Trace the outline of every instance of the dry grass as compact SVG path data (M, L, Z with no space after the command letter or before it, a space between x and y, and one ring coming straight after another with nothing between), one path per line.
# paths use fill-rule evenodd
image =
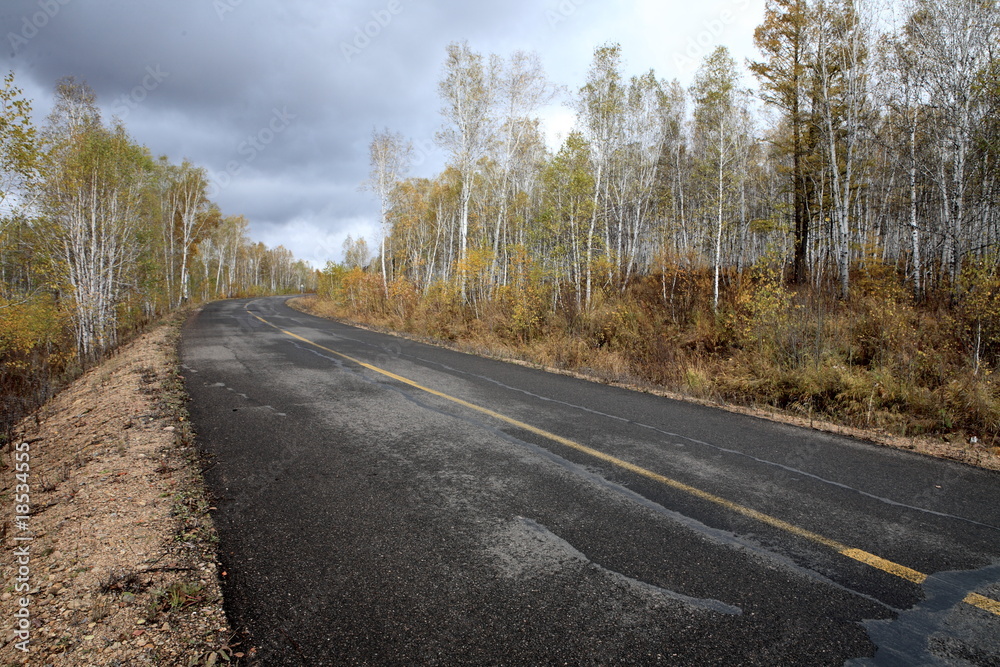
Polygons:
M419 298L415 289L396 284L393 293L404 296L405 305L385 301L380 282L366 276L355 279L353 300L310 297L299 301L300 307L315 314L450 345L468 351L527 362L596 379L728 406L862 436L873 440L999 468L1000 385L985 362L976 370L970 362L967 320L944 299L916 303L890 270L860 271L852 298L844 303L809 290L792 291L765 270L730 277L719 312L711 309L709 275L677 268L678 275L651 276L638 281L624 294L600 295L587 313L575 308L574 295L563 295L553 310L553 294L529 287L503 288L494 300L461 307L456 290L439 284ZM997 360L1000 347L980 346L980 358ZM673 290L665 300L664 284Z

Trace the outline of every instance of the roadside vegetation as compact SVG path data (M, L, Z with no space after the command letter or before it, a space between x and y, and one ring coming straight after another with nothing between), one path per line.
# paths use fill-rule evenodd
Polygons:
M713 310L712 272L675 266L662 273L636 279L623 294L598 292L591 310L575 311L572 298L557 298L550 288L528 282L474 308L463 304L455 286L435 285L424 295L404 278L390 282L390 299L383 295L380 276L357 269L334 268L324 274L318 296L305 299L304 308L316 314L456 344L470 350L525 360L550 367L581 372L600 379L647 387L652 385L694 398L776 410L797 417L901 436L940 435L967 451L963 459L974 461L1000 451L997 439L1000 416L1000 388L990 367L973 365L970 333L977 327L943 294L916 302L892 268L879 263L858 269L857 289L848 301L809 288L789 289L765 266L725 277L720 310Z
M272 249L250 242L246 218L224 215L209 199L210 184L206 171L189 163L175 165L134 142L120 121L102 122L92 89L68 77L56 85L54 110L42 128L36 128L31 121L31 101L24 97L9 73L0 88L0 446L9 439L12 427L83 369L110 355L123 341L180 306L214 298L293 292L314 283L314 272L282 247Z
M755 38L761 58L742 67L722 47L703 56L692 87L658 79L653 71L628 79L619 45L597 47L584 86L570 96L577 123L554 154L546 146L536 114L558 96L533 54L483 57L461 42L448 47L439 89L444 123L436 138L449 157L446 170L433 178L406 178L416 153L408 139L387 129L372 136L370 189L380 204L383 230L377 245L348 238L342 263L327 265L310 308L346 319L445 340L628 382L651 383L698 398L774 408L792 414L896 434L947 436L976 456L1000 445L1000 388L995 371L1000 360L1000 185L996 168L1000 155L1000 65L994 48L999 22L997 3L913 1L901 17L878 16L860 4L797 0L771 0ZM751 75L760 83L756 94L740 86Z

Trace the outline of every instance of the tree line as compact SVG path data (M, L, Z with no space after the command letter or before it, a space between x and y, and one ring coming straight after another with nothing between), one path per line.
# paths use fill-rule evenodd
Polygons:
M717 282L727 269L743 270L777 247L792 282L825 285L848 297L853 266L871 256L898 266L915 294L944 287L957 290L963 267L996 254L1000 225L996 163L1000 154L1000 73L996 2L978 0L912 1L904 5L905 18L897 21L871 3L848 0L769 0L764 21L754 35L761 57L743 67L721 46L705 58L690 88L657 78L654 71L626 78L619 44L597 48L584 86L570 96L577 124L555 153L547 150L536 113L557 95L534 54L519 52L507 59L474 53L466 43L450 44L439 89L445 124L437 139L450 155L447 171L432 179L404 179L412 145L397 132L376 132L371 145L372 185L380 200L384 231L378 263L387 281L402 275L424 289L438 280L456 280L462 293L478 299L515 280L526 256L550 282L586 307L596 288L624 290L636 275L657 271L671 261L710 266ZM760 84L757 94L740 86L748 69Z
M918 398L894 399L879 373L940 388L971 368L981 408L953 408L1000 417L994 384L980 385L982 365L1000 363L1000 182L997 177L1000 152L1000 14L994 0L912 0L878 5L874 0L770 0L754 37L759 56L739 64L724 46L704 56L690 86L659 78L654 71L627 77L619 44L596 48L583 86L567 94L547 79L536 54L519 52L506 57L476 53L464 42L448 46L439 86L443 125L436 139L449 156L445 171L431 178L408 178L413 149L407 138L386 128L372 133L370 187L380 203L382 233L369 266L365 240L350 241L347 266L328 266L323 291L359 313L453 337L449 318L465 318L464 334L489 329L521 344L568 332L590 347L607 347L617 336L632 373L694 387L710 365L684 351L691 345L721 364L768 348L773 368L741 368L745 380L711 390L736 397L735 385L752 386L768 401L784 405L844 404L850 378L804 380L805 364L867 372L866 399L852 397L854 409L884 392L887 408L898 412ZM538 112L561 97L576 111L575 127L554 151L546 147ZM923 359L895 345L929 322L942 333L919 344ZM801 376L771 383L747 379L754 373L793 373ZM937 398L920 398L928 415L950 401L943 388ZM649 371L664 359L679 359L695 368Z
M185 161L179 166L139 145L119 120L102 121L94 92L84 83L66 77L56 85L54 110L40 129L32 125L30 100L26 100L9 73L0 92L0 376L5 426L48 395L56 378L95 361L113 351L123 337L184 303L214 298L295 292L315 282L314 272L282 247L270 249L249 239L247 219L242 216L224 215L209 198L206 171Z

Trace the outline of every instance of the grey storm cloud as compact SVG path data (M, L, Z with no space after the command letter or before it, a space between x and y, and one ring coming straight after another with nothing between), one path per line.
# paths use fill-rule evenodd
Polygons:
M389 127L415 140L425 157L415 175L431 176L442 168L447 157L432 144L441 123L437 88L447 43L467 39L474 50L505 55L516 49L538 50L556 83L580 85L594 47L612 38L622 42L627 56L658 39L650 20L661 15L663 2L605 3L594 0L509 1L504 3L392 0L323 2L319 0L3 0L0 7L0 70L14 70L17 84L33 99L41 122L51 106L53 85L64 75L83 79L95 90L105 118L120 117L136 140L177 163L184 159L207 169L213 180L213 198L227 214L246 214L255 239L271 245L283 244L300 257L319 264L338 257L345 235L377 237L376 208L369 194L357 190L369 171L367 149L373 128ZM737 7L750 0L716 0ZM638 71L655 65L639 62Z

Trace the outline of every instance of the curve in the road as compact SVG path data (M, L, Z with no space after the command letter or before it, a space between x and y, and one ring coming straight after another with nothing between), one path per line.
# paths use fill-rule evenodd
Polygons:
M819 534L794 525L786 521L670 478L567 438L437 390L422 385L412 380L365 362L281 328L251 310L247 303L246 312L261 322L290 337L364 368L412 387L529 432L620 468L725 508L734 512L832 549L842 555L913 583L922 584L928 580L928 575L898 563L883 558L861 549L854 548ZM1000 616L1000 602L973 592L964 596L964 602L985 611Z

